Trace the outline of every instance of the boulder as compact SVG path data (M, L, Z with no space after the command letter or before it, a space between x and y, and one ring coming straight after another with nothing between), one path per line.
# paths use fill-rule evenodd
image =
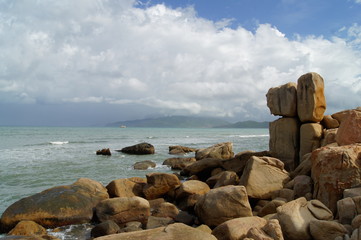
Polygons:
M345 116L338 129L336 136L336 141L340 146L345 145L353 144L357 143L361 143L361 111L359 110L352 110Z
M130 154L141 155L150 154L154 154L155 152L154 146L148 143L140 143L135 145L126 147L121 149L120 151L124 153Z
M348 234L348 230L341 224L333 221L317 220L312 220L310 223L310 232L313 239L318 240L327 240L334 239L339 236L342 237L346 234Z
M336 129L324 129L323 134L323 138L321 140L321 147L326 146L328 145L336 142L336 136L338 128L334 128Z
M183 146L169 146L169 154L181 155L191 152L195 152L196 150L196 149Z
M234 156L233 149L233 144L230 142L226 142L222 143L216 144L210 147L202 149L198 149L196 152L195 156L197 160L208 158L223 159L229 159L233 157Z
M156 167L156 163L152 161L146 160L145 161L137 162L133 165L133 168L137 170L145 170L150 168L154 168Z
M265 233L266 233L274 240L284 240L284 239L281 227L278 220L276 219L269 219L267 223L262 229Z
M96 151L96 155L100 155L111 156L111 152L109 148L105 149L98 150Z
M119 233L120 232L120 228L114 221L110 220L108 220L96 225L96 226L92 228L90 235L94 238L107 235Z
M252 227L247 233L246 237L250 239L263 240L275 240L269 236L267 236L267 234L262 230L260 228Z
M222 160L221 165L224 169L229 171L233 171L240 175L241 175L248 160L253 156L259 156L257 157L266 156L271 156L269 151L263 151L259 152L251 151L243 151L241 152L236 154L233 158L224 160Z
M321 123L324 127L324 128L328 129L332 129L340 127L339 126L339 122L330 115L325 115L321 122Z
M304 155L302 160L300 164L296 167L296 169L290 173L290 177L293 178L298 175L309 175L310 177L311 173L312 164L311 157L311 153Z
M121 228L120 232L128 232L141 231L143 230L142 226L144 225L140 222L136 221L133 221L125 223L125 227L123 228Z
M285 168L288 170L293 170L298 165L299 159L299 143L300 137L299 122L297 118L282 118L275 121L271 122L269 127L270 137L269 144L270 152L271 156L281 160L285 163Z
M322 77L316 73L313 72L302 75L298 80L297 83L297 106L298 116L301 122L319 122L323 119L326 108L326 100L324 94L324 81Z
M267 106L269 107L271 114L276 115L288 117L293 117L297 116L297 84L295 83L291 83L291 82L281 86L269 89L269 90L266 95L267 101Z
M146 227L146 229L152 229L160 227L169 225L170 224L174 223L174 220L172 218L166 217L160 217L150 216L148 219Z
M161 227L153 229L146 230L134 232L116 234L100 237L93 240L145 240L143 239L152 240L174 240L172 239L183 240L197 239L208 240L217 240L213 235L197 229L191 227L181 223L174 223L165 227Z
M188 197L195 194L202 195L203 195L210 191L210 190L209 186L205 183L201 181L197 180L190 180L183 182L180 186L176 191L176 199L179 199Z
M337 210L339 221L342 224L346 224L350 225L352 221L358 213L357 210L355 203L352 198L348 197L340 200L337 202Z
M195 206L195 211L200 221L211 227L215 227L224 222L234 218L252 216L252 210L248 201L248 196L246 190L244 186L226 186L210 190L208 193L201 196L198 200Z
M277 208L277 213L275 218L279 220L285 239L294 240L311 240L312 238L309 231L310 222L313 220L332 220L333 218L332 212L325 206L320 202L316 200L312 200L308 202L304 197L302 197L287 203Z
M100 183L90 179L81 178L71 185L54 187L37 194L21 199L10 206L2 214L0 224L5 232L13 228L16 224L22 220L31 220L47 228L53 228L66 225L87 223L91 221L93 217L93 209L99 202L109 197L106 188Z
M247 216L249 217L234 218L236 219L229 220L217 226L212 232L212 233L217 239L218 240L235 240L244 239L246 236L249 230L253 227L258 228L262 228L267 224L267 220L264 219L259 217L253 216Z
M196 160L196 159L192 157L193 158L170 158L166 159L163 163L163 165L166 165L171 167L171 169L176 170L181 170L188 166L189 165L197 161Z
M180 185L180 182L177 176L173 174L163 173L151 173L146 175L147 179L147 183L144 187L143 190L144 196L145 194L146 199L150 200L151 199L155 199L161 197L167 193L171 190Z
M168 202L165 202L161 203L152 207L151 208L151 215L157 217L170 218L175 219L179 212L178 208L173 204Z
M197 175L201 180L205 180L210 177L211 173L212 170L221 166L221 161L220 159L210 158L206 158L197 161L189 165L182 170L181 174L190 176L191 175Z
M287 200L282 198L276 198L266 204L266 205L261 208L257 215L260 217L263 217L270 214L277 213L277 207L281 206L285 204Z
M16 225L8 234L8 235L27 236L32 236L36 235L38 236L47 235L47 232L45 228L33 221L20 221L20 222L16 224Z
M239 181L239 177L238 176L235 172L231 171L224 171L217 175L219 177L217 181L213 187L214 188L216 188L229 185L238 185Z
M186 211L180 211L178 215L176 216L175 220L176 222L180 222L185 224L191 226L194 224L195 220L196 217L192 215Z
M310 153L314 150L320 147L320 144L323 132L323 128L321 124L317 123L306 123L301 125L300 130L300 152L299 156L301 160L304 155L308 153Z
M138 221L144 224L148 221L147 220L150 215L150 206L147 200L140 197L119 197L115 198L107 199L102 201L97 205L95 209L98 219L102 222L109 220L111 220L118 224L121 224L133 221Z
M322 202L335 213L336 209L337 201L341 199L344 190L361 184L361 144L357 145L350 145L334 147L324 147L314 150L311 155L312 167L312 177L314 184L314 197Z
M312 177L305 175L299 175L294 178L294 185L293 189L295 194L296 199L297 198L306 196L307 193L312 193L313 187Z
M272 192L272 200L281 198L286 200L288 202L294 200L295 194L294 195L294 190L285 188L278 190Z
M131 197L136 196L143 197L143 188L146 184L146 179L137 177L131 177L133 178L121 179L117 179L110 182L106 187L108 191L110 197Z
M355 229L360 227L361 225L361 216L360 214L355 217L354 218L351 223L352 228Z
M284 170L284 164L279 160L275 158L267 157L257 157L253 156L248 162L245 169L243 174L240 179L240 185L245 186L248 196L254 198L267 199L271 198L271 192L282 189L284 184L289 181L289 177L288 172Z
M343 193L343 198L351 197L352 199L352 197L361 196L361 187L354 187L356 188L345 189Z

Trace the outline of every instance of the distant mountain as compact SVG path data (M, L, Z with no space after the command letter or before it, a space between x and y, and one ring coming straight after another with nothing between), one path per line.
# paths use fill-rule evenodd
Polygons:
M227 125L231 124L229 122L222 119L217 118L205 117L200 117L178 116L167 116L169 117L150 118L146 119L126 121L118 122L107 124L108 127L119 127L123 126L130 127L146 127L167 128L212 128L218 126Z
M239 122L232 124L225 125L219 126L216 127L223 128L268 128L269 126L269 122L265 122L247 121L242 121L244 122Z
M167 128L268 128L268 122L263 122L249 121L233 123L233 124L225 120L217 118L207 117L202 117L180 116L169 116L167 117L152 118L144 119L127 121L123 121L111 123L106 125L108 127L144 127Z

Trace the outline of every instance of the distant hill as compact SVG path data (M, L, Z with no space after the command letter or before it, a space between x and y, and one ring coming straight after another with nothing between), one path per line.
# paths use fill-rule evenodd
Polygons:
M268 128L269 126L269 122L265 122L247 121L242 121L244 122L239 122L232 124L225 125L221 126L217 126L220 128Z
M268 122L263 122L249 121L233 123L233 124L225 120L217 118L207 117L202 117L180 116L170 116L166 117L152 118L144 119L127 121L123 121L111 123L106 125L108 127L119 127L123 126L130 127L144 127L167 128L268 128Z
M147 119L135 120L118 122L107 124L107 126L112 127L118 127L122 126L131 127L145 127L168 128L212 128L218 126L231 124L229 122L222 119L207 117L199 117L177 116L169 116L167 117L151 118Z

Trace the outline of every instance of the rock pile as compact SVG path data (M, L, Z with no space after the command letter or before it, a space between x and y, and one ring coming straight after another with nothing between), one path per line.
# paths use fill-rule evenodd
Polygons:
M261 152L246 151L234 155L232 143L220 143L205 149L196 149L194 158L169 158L163 163L175 169L181 169L180 174L152 173L146 175L146 179L140 178L116 179L104 187L98 182L88 179L81 179L71 185L56 187L20 200L9 207L0 218L1 230L10 234L37 236L37 239L51 239L38 224L48 228L52 228L68 224L78 224L91 221L94 225L90 235L98 240L133 239L203 239L234 240L238 239L295 240L327 240L360 239L361 233L361 108L344 111L330 115L324 116L326 106L323 81L322 77L316 73L309 73L300 77L297 83L289 83L279 87L271 88L267 94L267 102L272 114L282 117L270 124L270 150ZM194 151L185 147L176 146L170 149L170 154L184 154ZM141 153L145 153L138 146L134 149ZM179 177L186 177L186 181L181 181ZM147 153L155 153L153 148Z

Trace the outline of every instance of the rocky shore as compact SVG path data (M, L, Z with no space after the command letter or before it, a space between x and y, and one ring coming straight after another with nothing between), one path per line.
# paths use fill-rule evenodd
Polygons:
M273 115L281 116L278 120L271 122L269 129L270 135L269 150L261 152L247 151L233 154L233 144L229 142L217 144L204 149L193 149L183 146L170 146L169 153L178 156L164 160L164 164L181 171L175 174L163 173L151 173L142 178L136 177L112 180L107 186L91 179L82 178L70 185L55 187L22 199L9 206L2 215L0 221L0 231L9 234L3 239L57 239L45 230L72 224L92 223L91 237L98 240L145 239L163 240L178 239L200 239L237 240L242 239L285 240L356 240L361 239L361 107L343 111L329 115L324 115L326 108L323 77L316 73L308 73L301 76L296 83L290 83L270 89L267 94L267 105ZM147 143L128 147L119 151L129 154L153 154L155 150L151 144ZM110 150L106 150L97 154L111 155ZM195 157L183 157L184 153L193 153ZM141 164L136 166L142 169L148 165Z

